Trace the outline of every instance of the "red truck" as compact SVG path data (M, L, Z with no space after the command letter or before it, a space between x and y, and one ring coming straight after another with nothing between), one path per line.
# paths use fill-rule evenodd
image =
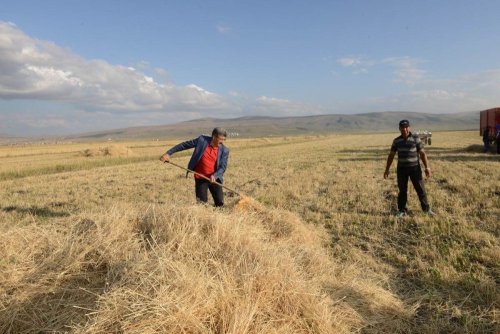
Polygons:
M480 135L483 136L485 129L489 127L489 133L490 143L495 141L497 133L497 129L500 128L500 107L496 107L498 108L493 108L481 111L480 112Z

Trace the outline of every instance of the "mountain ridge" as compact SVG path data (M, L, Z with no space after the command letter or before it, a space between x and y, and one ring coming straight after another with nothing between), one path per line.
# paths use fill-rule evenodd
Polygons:
M27 142L67 141L118 140L162 139L193 138L202 133L209 134L214 127L219 126L227 129L231 136L245 138L275 136L310 135L341 133L356 133L397 132L399 119L409 119L413 130L443 131L464 130L475 130L479 128L479 112L473 112L442 114L436 114L402 111L384 111L377 112L354 114L331 114L283 117L256 115L226 119L211 117L182 121L174 124L164 124L111 129L65 135L47 135L35 137L21 137L4 133L0 134L0 144Z
M210 117L185 121L173 124L131 127L84 133L63 137L67 139L135 139L158 138L174 138L195 136L204 133L210 132L212 128L219 126L227 129L232 136L245 137L273 136L311 134L345 133L350 132L376 132L397 131L399 119L409 119L413 130L441 131L450 130L470 130L478 128L479 120L479 112L444 114L436 114L412 112L391 112L385 111L359 114L332 114L285 117L261 116L245 116L237 118L226 119Z

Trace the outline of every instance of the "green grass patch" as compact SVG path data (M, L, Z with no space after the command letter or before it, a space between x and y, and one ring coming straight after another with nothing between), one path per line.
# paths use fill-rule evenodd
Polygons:
M4 172L0 173L0 181L16 179L34 176L53 174L84 170L90 170L96 168L114 166L130 164L147 161L149 161L159 158L156 156L144 156L142 157L109 157L97 160L90 160L80 161L76 163L59 164L38 168L33 168L21 170Z

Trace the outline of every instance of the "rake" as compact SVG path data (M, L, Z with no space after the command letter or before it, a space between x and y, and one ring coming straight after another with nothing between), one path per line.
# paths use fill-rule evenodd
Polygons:
M188 172L190 172L202 178L211 182L212 182L210 178L206 177L206 176L189 169L179 165L175 163L170 161L165 161L168 163L174 166L182 169ZM227 190L237 195L241 198L245 198L247 197L238 192L216 181L213 183L218 185Z

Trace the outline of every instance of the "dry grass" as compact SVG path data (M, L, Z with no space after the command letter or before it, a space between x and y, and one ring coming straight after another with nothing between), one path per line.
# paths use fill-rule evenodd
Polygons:
M398 221L392 218L397 192L394 175L388 180L381 179L392 134L273 138L227 141L231 149L230 163L226 178L227 185L247 195L242 200L228 194L226 208L220 210L195 204L192 181L184 179L184 172L156 160L173 143L143 142L117 143L115 152L85 156L79 152L106 147L106 143L60 145L38 150L32 147L0 148L2 180L0 198L0 333L62 332L83 333L115 332L132 333L424 333L492 333L498 330L500 259L499 231L500 203L499 157L475 152L480 139L475 132L434 133L433 145L427 149L435 177L427 182L430 201L438 216L430 218L420 213L417 197L411 189L409 199L411 217ZM189 155L175 155L176 162L186 164ZM70 170L57 170L54 165L77 166ZM120 156L124 151L133 152L133 160ZM19 174L8 174L15 164Z

